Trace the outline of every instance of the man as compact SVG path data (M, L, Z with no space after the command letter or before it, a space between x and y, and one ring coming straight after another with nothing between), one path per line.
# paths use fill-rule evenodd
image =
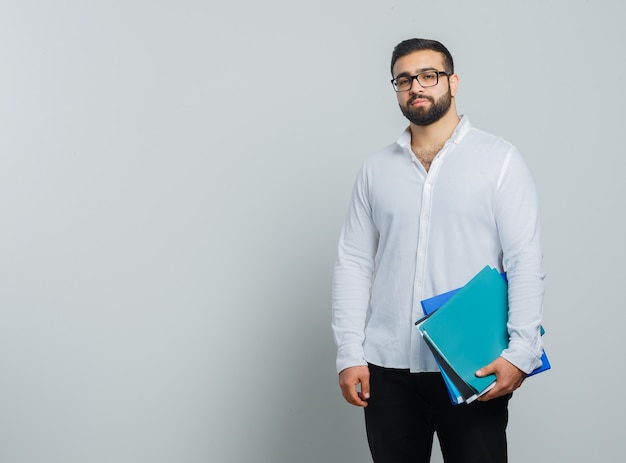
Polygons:
M392 55L391 70L398 103L410 125L395 142L366 160L356 180L347 216L340 238L333 279L333 329L338 350L337 367L342 394L349 403L365 408L365 421L369 446L375 463L429 462L435 431L446 462L503 462L507 461L506 433L508 400L530 371L541 364L542 343L539 329L542 317L543 277L538 204L534 182L519 152L508 142L473 128L466 116L458 116L454 100L460 84L448 49L436 40L412 39L397 44ZM508 347L496 360L477 371L477 376L496 374L496 386L476 402L452 406L436 363L413 323L422 316L421 300L462 286L487 264L507 273L509 288Z

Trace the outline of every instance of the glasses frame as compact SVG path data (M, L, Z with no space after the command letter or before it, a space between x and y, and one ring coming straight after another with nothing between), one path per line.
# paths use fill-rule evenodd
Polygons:
M439 75L444 75L449 77L452 75L444 71L429 70L423 71L415 75L402 75L392 79L391 83L396 93L410 91L413 85L413 82L415 79L422 88L429 88L438 85L439 79ZM420 82L419 77L420 76L427 73L436 73L436 80L434 84L428 85L424 85ZM398 90L396 84L398 78L410 78L411 82L410 86L405 90Z

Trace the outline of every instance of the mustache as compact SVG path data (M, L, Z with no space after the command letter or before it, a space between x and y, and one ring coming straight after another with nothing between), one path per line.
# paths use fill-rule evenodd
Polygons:
M434 98L431 97L423 94L416 94L409 98L409 99L406 104L410 104L417 99L426 99L432 103L434 103Z

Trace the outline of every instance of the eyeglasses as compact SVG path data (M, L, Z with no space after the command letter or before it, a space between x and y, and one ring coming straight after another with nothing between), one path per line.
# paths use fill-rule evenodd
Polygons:
M447 72L441 71L425 71L412 76L400 76L391 80L391 82L396 92L401 92L410 90L413 84L413 80L417 80L420 86L424 88L436 86L438 83L439 75L451 76Z

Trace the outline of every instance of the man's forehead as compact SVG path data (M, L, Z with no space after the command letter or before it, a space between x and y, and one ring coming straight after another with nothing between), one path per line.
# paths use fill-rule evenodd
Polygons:
M414 73L426 70L443 70L443 55L437 51L429 50L419 50L398 58L394 65L394 75L397 75L401 73Z

